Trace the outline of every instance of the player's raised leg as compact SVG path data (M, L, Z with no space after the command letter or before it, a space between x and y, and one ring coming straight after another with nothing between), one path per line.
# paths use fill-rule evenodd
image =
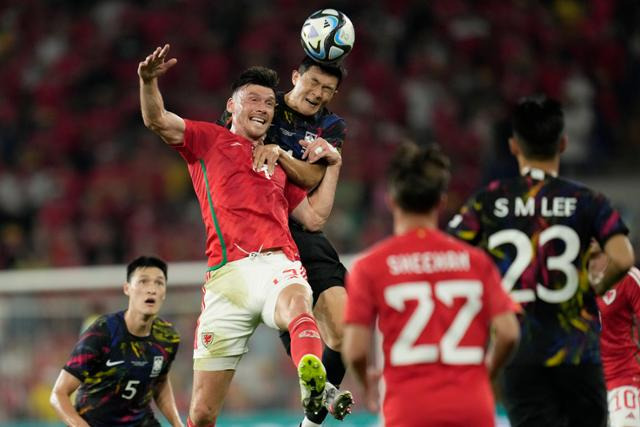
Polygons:
M311 306L311 291L308 284L294 283L283 289L277 299L275 311L275 323L278 328L288 330L291 337L291 356L294 364L297 368L301 387L302 401L305 410L316 411L321 408L326 380L326 371L321 361L323 345L315 318L313 316Z

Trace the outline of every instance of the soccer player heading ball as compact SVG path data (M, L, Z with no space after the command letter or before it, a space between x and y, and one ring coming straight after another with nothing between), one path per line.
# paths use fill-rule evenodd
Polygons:
M234 83L226 106L232 117L230 130L213 123L187 120L165 110L157 79L178 62L175 58L166 61L169 45L158 48L138 65L141 108L145 125L160 136L167 144L179 152L187 164L200 205L207 236L208 268L201 313L197 327L194 348L194 374L192 399L187 422L189 426L214 426L240 358L248 351L248 341L260 322L276 329L289 331L291 338L291 354L299 376L304 409L316 413L328 399L325 368L322 362L322 342L312 310L312 293L287 223L289 213L308 228L322 226L332 208L336 177L341 165L341 156L337 150L323 149L320 155L327 164L326 174L335 178L321 182L314 194L308 195L289 181L279 165L271 169L253 163L253 152L259 150L273 119L276 102L277 73L264 67L252 67L241 74Z

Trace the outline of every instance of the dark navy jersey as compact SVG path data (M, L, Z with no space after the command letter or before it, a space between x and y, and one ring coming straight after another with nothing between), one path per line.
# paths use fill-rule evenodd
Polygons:
M300 159L304 150L298 141L303 140L312 140L318 137L322 137L340 151L346 135L346 125L344 120L337 115L332 113L327 109L323 108L313 116L305 116L288 107L285 101L283 91L276 94L277 104L272 124L265 140L265 144L277 144L285 150L290 151L295 158ZM230 114L225 110L218 123L226 126L230 126Z
M160 381L164 381L178 350L180 338L178 333L171 323L158 318L153 321L151 333L148 337L136 337L127 330L123 311L99 317L87 330L83 332L70 357L63 369L83 382L77 392L76 401L76 410L92 426L160 426L154 415L150 405L156 386Z
M600 363L598 335L600 330L595 294L588 281L587 270L590 240L594 238L603 246L612 235L629 233L618 213L605 197L578 183L551 176L538 169L534 169L519 177L493 182L473 196L450 222L448 228L449 233L486 250L497 265L503 277L502 283L514 300L522 305L525 314L521 318L521 342L512 364L532 364L550 366L565 364Z

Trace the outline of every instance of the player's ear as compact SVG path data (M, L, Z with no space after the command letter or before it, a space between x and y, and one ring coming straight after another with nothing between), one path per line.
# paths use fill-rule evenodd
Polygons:
M130 295L129 288L130 284L127 282L125 282L123 286L123 293L128 296Z
M511 137L508 142L509 142L509 147L511 154L517 157L521 152L520 148L516 139L517 138Z
M295 86L300 78L301 75L298 70L293 70L292 73L291 80L293 85Z
M234 106L235 104L232 96L231 98L228 98L226 106L226 110L231 114L233 114L234 110Z
M561 137L558 148L558 152L559 154L564 152L566 150L568 143L568 139L566 135L567 134L565 134L561 136Z

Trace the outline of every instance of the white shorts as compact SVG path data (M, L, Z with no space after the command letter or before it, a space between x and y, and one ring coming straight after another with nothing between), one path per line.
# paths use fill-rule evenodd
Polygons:
M203 287L202 310L196 327L194 345L194 370L214 371L230 369L235 369L243 354L248 351L248 342L257 327L261 322L274 329L278 329L275 323L275 309L278 296L283 289L292 284L302 284L307 288L310 299L313 292L306 279L306 272L299 261L291 261L280 251L257 253L242 259L231 262L208 274L208 279Z
M613 389L607 392L609 416L608 427L640 427L640 389L632 386L622 386Z

